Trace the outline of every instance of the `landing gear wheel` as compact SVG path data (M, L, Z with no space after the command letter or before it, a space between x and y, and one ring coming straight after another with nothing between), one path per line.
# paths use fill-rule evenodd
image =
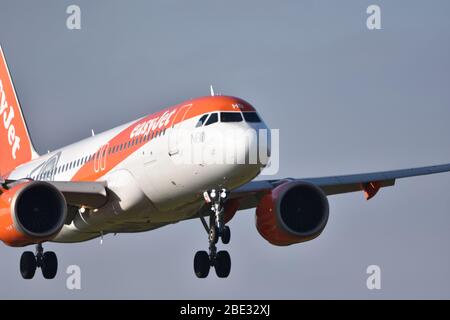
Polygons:
M230 242L231 234L229 226L225 226L222 231L221 238L223 244L228 244Z
M49 252L44 252L42 258L42 266L41 264L42 273L45 279L52 279L56 277L57 271L58 266L57 257L55 253L51 251L47 251Z
M209 235L209 239L211 243L217 244L219 237L219 230L217 226L212 226L210 229Z
M31 279L34 277L37 266L37 262L34 253L30 251L25 251L27 252L23 252L23 253L20 260L20 270L21 274L24 279Z
M214 265L216 273L219 278L225 278L229 276L231 269L231 259L229 253L226 251L219 251L216 256L215 263L215 265Z
M195 273L198 278L205 278L208 276L210 269L210 262L208 253L205 251L199 251L195 253L194 262L194 269Z

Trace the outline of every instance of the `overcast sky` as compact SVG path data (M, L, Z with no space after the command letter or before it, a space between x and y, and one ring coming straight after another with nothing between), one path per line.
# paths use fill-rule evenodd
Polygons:
M0 1L0 38L36 148L43 153L89 136L91 128L99 132L190 98L208 94L211 83L219 93L242 97L254 105L270 127L280 129L280 171L275 177L306 177L394 169L450 162L450 34L450 1L317 1L238 1L191 0L187 1L49 1ZM195 251L207 248L207 238L200 221L184 222L146 233L105 237L103 245L97 240L76 244L47 244L44 248L58 252L60 271L53 281L44 280L39 270L33 281L22 280L18 270L22 249L0 246L0 298L137 298L166 299L214 298L227 299L256 298L272 299L323 298L450 298L450 173L397 181L396 187L383 189L376 198L366 203L361 193L330 197L330 219L322 235L311 242L283 248L272 246L259 236L254 225L254 209L241 212L231 221L232 239L228 248L232 258L232 270L229 279L218 279L213 271L206 280L198 280L191 269ZM76 264L82 270L82 290L66 290L66 267ZM382 30L368 31L366 9L371 3L381 6ZM81 7L81 30L67 30L66 7L75 3ZM373 264L381 266L381 290L368 290L366 268Z

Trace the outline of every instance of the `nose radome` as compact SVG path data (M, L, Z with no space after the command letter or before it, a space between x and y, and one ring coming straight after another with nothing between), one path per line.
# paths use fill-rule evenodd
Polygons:
M237 152L237 164L248 164L253 165L266 166L270 157L270 132L266 129L261 127L257 128L253 127L242 127L237 129L233 137L229 137Z
M256 140L258 155L258 164L264 167L268 164L271 154L271 132L264 126L262 126L257 129L256 128L257 134L257 142Z

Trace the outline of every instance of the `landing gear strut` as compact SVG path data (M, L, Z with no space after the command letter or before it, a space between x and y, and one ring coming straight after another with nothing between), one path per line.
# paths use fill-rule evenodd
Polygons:
M224 224L224 204L228 195L228 191L224 189L219 190L213 189L204 193L205 202L211 206L211 212L209 219L209 226L203 217L200 218L205 229L208 233L209 247L209 252L203 251L199 251L195 254L194 261L194 269L195 273L198 278L205 278L208 276L210 268L214 267L218 277L225 278L230 274L231 266L231 259L229 253L226 251L217 251L216 245L220 237L223 244L229 244L231 236L230 228Z
M21 257L20 262L20 270L21 274L24 279L32 279L34 276L37 268L41 268L42 273L45 279L52 279L56 276L58 264L56 255L53 251L44 252L42 245L40 243L36 245L36 253L29 251L24 252Z

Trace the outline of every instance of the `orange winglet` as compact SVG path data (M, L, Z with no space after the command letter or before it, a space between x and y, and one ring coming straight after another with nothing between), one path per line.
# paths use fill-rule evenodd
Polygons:
M364 193L366 200L370 200L372 198L376 195L380 188L380 186L379 182L368 182L370 183L365 183L361 184L361 188Z

